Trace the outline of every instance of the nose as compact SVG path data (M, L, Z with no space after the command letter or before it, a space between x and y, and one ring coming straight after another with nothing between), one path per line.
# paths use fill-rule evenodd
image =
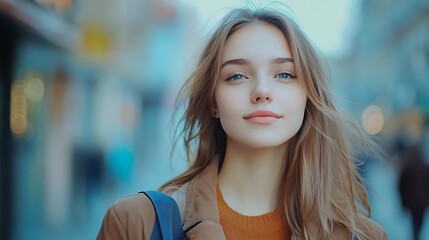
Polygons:
M272 102L272 97L271 92L266 82L262 81L258 81L254 89L251 97L252 103L256 104L259 103L268 103Z

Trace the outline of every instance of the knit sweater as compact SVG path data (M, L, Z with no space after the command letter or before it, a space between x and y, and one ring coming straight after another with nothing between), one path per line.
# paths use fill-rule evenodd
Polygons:
M271 212L257 216L247 216L239 213L228 206L224 199L220 190L219 185L217 185L217 200L219 212L220 223L225 235L228 240L254 239L287 240L291 239L291 234L287 224L282 215L279 208L277 208Z

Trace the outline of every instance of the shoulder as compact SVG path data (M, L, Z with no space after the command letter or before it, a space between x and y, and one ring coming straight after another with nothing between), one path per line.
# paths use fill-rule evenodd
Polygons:
M153 228L156 216L153 206L149 198L144 194L134 194L125 197L115 202L107 211L104 217L97 239L123 239L122 236L129 236L126 238L137 239L148 239Z
M358 227L365 235L369 237L369 239L382 240L386 240L387 236L383 228L377 223L373 220L367 217L363 216L360 217L360 223L359 221Z
M149 198L145 194L139 193L138 194L134 194L126 196L119 200L114 203L110 208L114 210L118 216L123 219L137 218L141 218L145 216L150 216L155 219L155 212L152 204Z
M179 187L173 187L167 188L164 192L175 200L178 206L182 217L182 221L184 220L185 214L185 210L187 203L187 194L189 187L190 183L189 182Z

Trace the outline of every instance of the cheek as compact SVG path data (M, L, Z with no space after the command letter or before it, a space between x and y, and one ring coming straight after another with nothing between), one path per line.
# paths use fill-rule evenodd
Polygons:
M305 110L307 100L307 96L305 92L303 90L299 89L291 89L282 92L277 96L281 96L281 103L286 109L286 111L300 112Z
M228 114L231 112L233 112L237 105L240 105L240 102L243 101L243 96L236 92L228 91L224 89L221 89L217 91L216 90L215 95L216 105L220 115Z
M298 101L299 103L299 108L304 114L305 110L307 103L307 99L308 99L306 95L301 95Z

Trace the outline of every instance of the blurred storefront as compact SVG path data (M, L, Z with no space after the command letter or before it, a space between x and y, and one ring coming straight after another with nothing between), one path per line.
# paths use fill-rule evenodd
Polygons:
M390 239L411 239L412 233L412 227L409 214L402 206L398 191L399 174L404 163L401 159L406 152L413 147L420 144L429 125L429 0L410 0L378 1L364 0L361 5L360 24L353 41L351 52L343 58L332 60L332 73L336 90L336 97L340 98L343 108L352 113L355 118L359 120L362 126L381 146L386 153L383 159L366 163L372 167L366 169L365 174L374 189L370 189L370 198L373 209L373 217L385 227ZM426 239L429 235L429 214L426 210L426 222L421 234L421 239ZM429 149L428 141L423 148ZM425 157L429 160L429 154Z
M1 85L0 111L1 157L1 239L94 239L105 210L113 201L126 194L136 192L144 188L154 188L171 176L172 172L165 170L169 160L169 143L168 122L164 121L171 113L174 94L178 91L177 87L185 78L195 43L189 40L195 33L192 27L192 14L182 5L176 5L167 1L142 1L132 0L122 1L100 0L89 1L75 0L48 1L23 0L19 1L0 1ZM152 172L164 168L163 172ZM146 167L151 166L151 173Z
M362 1L361 10L361 20L359 29L355 34L352 50L345 58L333 60L332 66L335 84L340 94L349 100L346 104L348 109L354 109L353 113L357 119L361 119L363 111L371 105L376 105L382 109L385 122L383 136L391 138L390 131L397 131L390 128L391 125L395 125L396 119L402 118L403 113L412 108L418 108L427 119L429 115L429 34L427 28L429 21L429 2L425 0L415 0L409 1L397 0L395 1Z

